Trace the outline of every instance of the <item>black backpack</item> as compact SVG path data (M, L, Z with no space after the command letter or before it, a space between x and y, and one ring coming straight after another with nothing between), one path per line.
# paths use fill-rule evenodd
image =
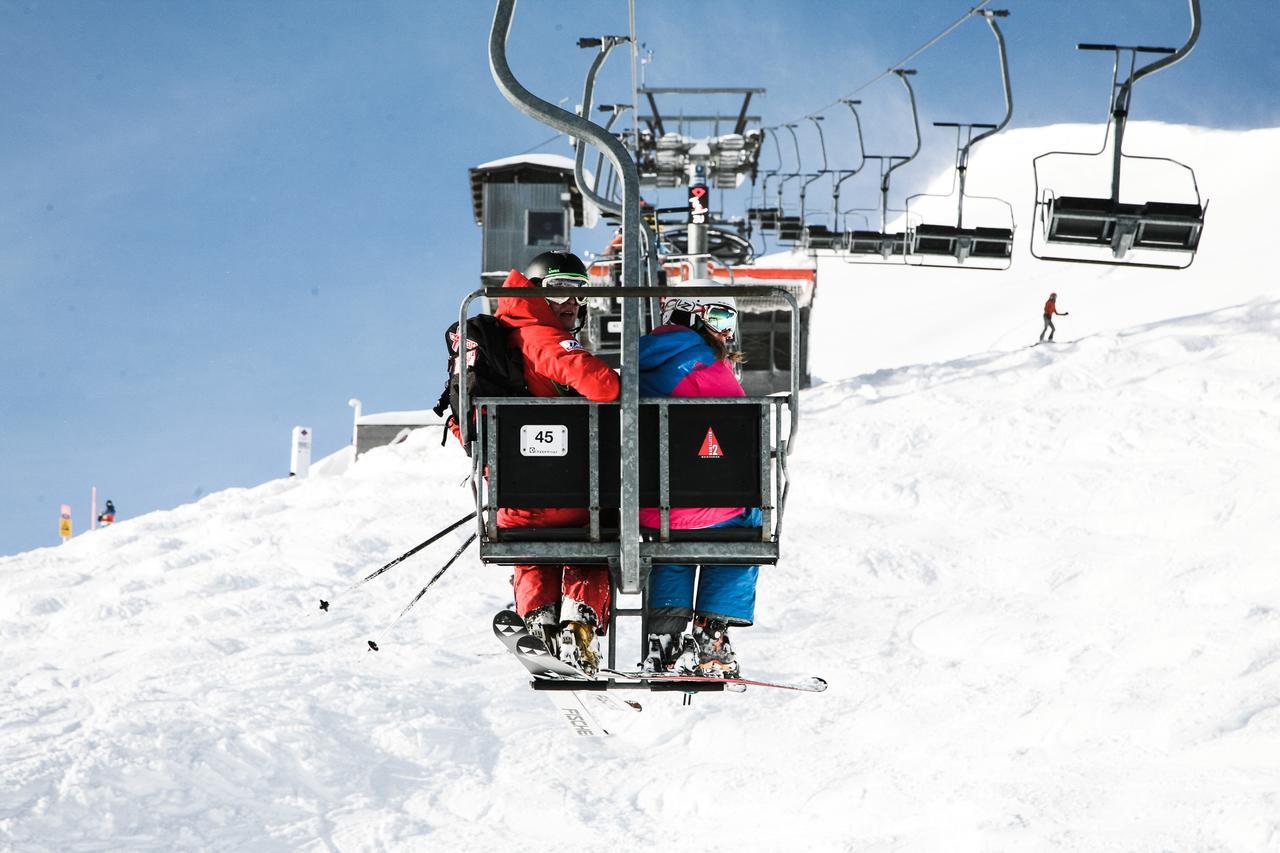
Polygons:
M519 349L507 347L507 336L511 329L490 315L478 315L468 319L466 328L468 351L464 372L460 374L458 367L458 348L460 339L457 322L453 323L445 332L445 343L448 354L448 380L433 410L439 417L450 411L441 445L446 442L450 424L461 424L459 381L460 376L465 374L470 412L466 413L471 430L475 429L476 422L474 401L478 397L530 396L524 378L524 361Z

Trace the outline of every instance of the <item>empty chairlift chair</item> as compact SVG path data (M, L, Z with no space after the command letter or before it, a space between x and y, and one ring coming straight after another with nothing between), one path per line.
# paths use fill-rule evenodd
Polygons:
M880 183L879 230L847 230L844 239L844 260L859 263L905 263L909 242L909 234L907 230L892 232L887 231L890 178L893 172L916 157L921 147L917 108L913 90L908 77L917 74L913 69L895 69L894 73L906 88L911 108L916 141L915 149L908 155L865 155L864 159L877 161L880 167L881 177Z
M763 206L768 198L768 185L771 178L782 176L783 167L780 146L778 142L776 132L771 128L767 128L768 132L775 145L775 150L778 160L778 168L766 172L762 183L760 207L749 207L747 213L749 222L758 227L762 234L778 231L779 222L783 214L781 207L781 193L773 207Z
M777 228L777 238L780 243L796 244L803 238L803 220L800 215L786 214L783 201L786 181L803 177L801 158L794 124L788 124L783 126L791 133L796 159L796 171L778 174L779 180L776 192ZM769 132L773 137L780 156L780 147L777 142L777 135L775 129L769 128Z
M802 246L809 251L833 248L838 235L833 228L819 224L810 224L807 220L807 198L808 186L824 176L834 174L828 167L825 139L822 129L823 116L808 116L818 134L822 159L822 169L804 176L799 193L800 205L800 218L802 226Z
M1169 158L1123 154L1123 143L1134 85L1138 80L1181 60L1190 52L1199 37L1201 21L1199 0L1189 0L1193 28L1186 43L1180 48L1086 44L1076 45L1079 50L1106 51L1114 53L1111 110L1103 149L1097 152L1053 151L1034 157L1035 183L1035 212L1030 247L1034 257L1049 260L1176 269L1184 269L1192 263L1201 237L1207 206L1201 199L1192 168ZM1174 201L1143 201L1121 200L1122 166L1132 162L1163 163L1185 170L1189 177L1189 191L1183 199ZM1110 196L1060 195L1043 184L1048 165L1065 162L1060 158L1097 158L1105 154L1108 140L1112 147ZM1139 53L1162 55L1159 59L1136 69ZM1127 57L1128 71L1122 83L1121 71Z
M763 233L775 232L778 227L778 221L781 215L781 210L774 206L749 206L747 210L747 217L749 222ZM768 198L768 186L770 179L778 175L778 170L765 171L761 187L762 205L764 200Z
M831 215L833 224L831 228L820 226L810 226L808 230L808 247L813 251L826 249L835 250L843 249L847 242L847 235L841 228L841 218L840 203L841 185L847 180L857 175L866 164L866 157L860 120L856 107L861 101L842 98L841 102L848 106L854 118L859 148L859 163L857 168L847 170L839 169L832 171L833 178Z
M935 122L934 127L956 127L956 162L952 191L946 197L920 193L907 198L907 209L914 214L920 199L956 197L956 219L954 225L921 222L911 229L908 261L916 265L1001 270L1011 266L1014 225L1011 204L1000 199L978 196L966 196L966 187L969 155L974 145L1002 130L1009 122L1012 112L1012 99L1004 40L995 18L1007 16L1007 11L978 10L972 13L985 18L997 41L1006 108L1004 117L999 124L969 124L950 122ZM993 202L1001 206L1008 216L999 225L965 227L965 197Z

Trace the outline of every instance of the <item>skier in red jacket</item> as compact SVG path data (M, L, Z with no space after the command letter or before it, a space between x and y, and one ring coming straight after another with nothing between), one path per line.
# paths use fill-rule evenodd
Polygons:
M1043 316L1044 324L1039 340L1042 343L1045 339L1045 332L1049 334L1048 340L1052 343L1054 333L1056 329L1051 318L1056 315L1061 316L1067 316L1070 312L1058 312L1056 308L1056 302L1057 294L1055 292L1050 294L1048 299L1044 306L1044 312Z
M580 326L585 300L578 297L534 299L500 297L495 316L511 329L507 344L523 353L526 385L533 396L581 396L596 402L616 401L620 385L618 375L605 362L585 350L573 334ZM600 664L596 636L608 629L610 582L606 566L571 566L517 565L513 577L517 612L522 616L531 634L540 637L559 658L593 674ZM569 253L546 252L534 259L524 274L512 269L504 284L504 288L585 286L589 280L582 260ZM589 523L589 511L578 508L498 509L497 525L503 528L581 527Z

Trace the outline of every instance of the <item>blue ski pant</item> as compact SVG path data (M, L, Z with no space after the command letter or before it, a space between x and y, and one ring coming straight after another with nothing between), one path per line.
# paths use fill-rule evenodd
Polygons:
M695 569L693 565L669 564L655 564L650 572L648 608L652 611L662 609L682 613L686 618L694 614L717 617L733 625L746 626L753 624L757 580L759 567L755 565L702 565L698 576L695 605ZM763 520L761 510L749 507L739 515L711 527L717 528L736 527L761 528Z

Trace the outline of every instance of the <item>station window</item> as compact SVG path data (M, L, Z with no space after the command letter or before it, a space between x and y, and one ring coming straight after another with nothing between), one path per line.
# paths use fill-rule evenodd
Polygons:
M526 214L526 245L531 246L545 246L550 247L567 245L567 236L565 232L565 216L563 211L542 211L528 210Z

